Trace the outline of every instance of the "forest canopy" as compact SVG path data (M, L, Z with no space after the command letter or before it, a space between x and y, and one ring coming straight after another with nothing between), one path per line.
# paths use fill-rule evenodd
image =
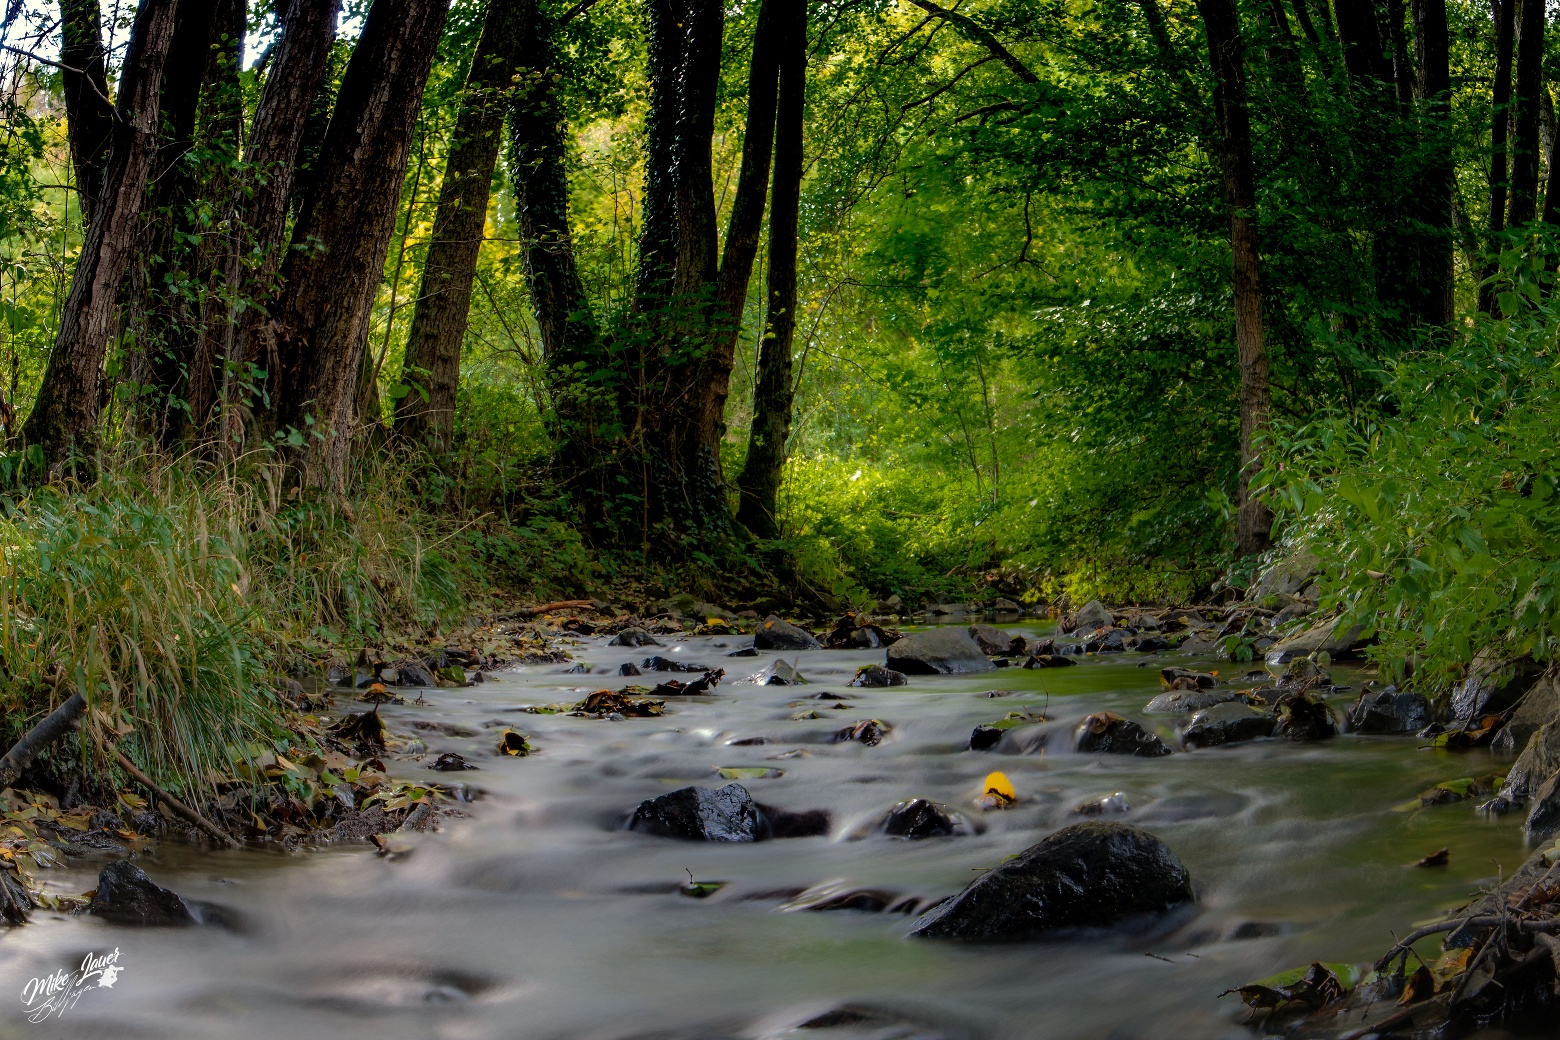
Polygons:
M1509 321L1545 300L1552 278L1554 102L1543 4L1010 0L945 7L931 0L705 1L143 0L139 5L25 1L6 9L0 241L9 479L88 478L113 457L276 458L301 490L350 496L382 459L417 459L416 487L576 530L587 545L660 559L774 560L834 599L980 589L1023 597L1184 598L1249 572L1248 561L1297 525L1273 527L1275 444L1322 420L1364 424L1403 413L1398 366L1459 349L1471 327Z

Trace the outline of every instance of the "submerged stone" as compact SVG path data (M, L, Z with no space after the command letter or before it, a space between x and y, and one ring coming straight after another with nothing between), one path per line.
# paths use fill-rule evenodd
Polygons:
M1130 918L1167 911L1194 898L1189 874L1175 855L1157 838L1139 828L1117 822L1091 821L1069 826L978 877L959 894L937 905L917 920L910 934L917 937L993 941L1026 939L1060 928L1112 926Z

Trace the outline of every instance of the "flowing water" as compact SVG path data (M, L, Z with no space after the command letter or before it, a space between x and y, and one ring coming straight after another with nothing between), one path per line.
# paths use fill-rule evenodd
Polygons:
M0 991L117 947L121 971L114 987L88 991L64 1017L33 1025L21 1017L19 998L0 995L0 1034L7 1037L286 1038L755 1038L780 1037L1113 1038L1254 1037L1229 987L1316 959L1368 962L1411 924L1456 905L1525 858L1517 821L1484 819L1467 802L1404 813L1392 808L1439 780L1504 769L1491 754L1421 751L1413 738L1345 736L1312 745L1264 741L1154 759L1062 753L1015 755L964 750L972 727L1026 707L1064 725L1106 708L1169 731L1172 720L1141 715L1165 663L1221 668L1217 662L1129 653L1085 658L1072 668L913 678L907 688L852 690L843 683L882 652L828 651L725 659L745 638L663 638L669 649L629 650L586 639L573 649L594 675L564 674L564 665L522 667L470 688L429 691L426 703L383 708L395 733L417 718L454 723L480 736L427 735L430 753L461 751L482 771L439 775L407 760L390 765L400 777L469 781L482 795L438 833L393 836L411 854L385 859L364 844L296 855L202 851L167 845L139 862L162 885L236 910L242 929L118 929L91 918L44 914L0 942ZM935 900L1067 823L1074 804L1120 790L1134 807L1125 818L1158 834L1190 869L1198 905L1150 935L1109 935L986 947L909 940L907 914L782 910L795 891L832 882ZM743 781L758 801L790 809L828 808L834 821L830 836L737 845L680 843L616 829L639 801L690 784L721 786L716 767L772 766L784 776ZM650 652L728 669L715 695L670 700L665 717L616 721L514 712L521 705L572 701L619 680L616 667ZM871 834L871 823L896 802L919 795L962 811L978 833L911 842ZM1006 812L979 813L972 804L991 769L1009 775L1022 801ZM741 682L778 656L795 663L811 685L781 688ZM844 723L875 718L893 725L880 746L826 742ZM497 726L522 728L538 751L525 759L492 756ZM848 694L848 710L808 700L823 719L793 722L794 703L822 691ZM91 889L98 863L49 873L60 892ZM687 875L728 884L704 900L678 893ZM1418 870L1407 865L1446 845L1449 866Z

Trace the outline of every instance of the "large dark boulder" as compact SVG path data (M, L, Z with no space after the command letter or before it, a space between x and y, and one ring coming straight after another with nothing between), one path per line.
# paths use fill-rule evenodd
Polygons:
M1215 705L1197 712L1192 717L1182 736L1182 746L1189 749L1209 747L1272 736L1277 721L1270 715L1243 703L1232 701Z
M1545 673L1523 696L1515 710L1495 738L1492 746L1497 752L1518 753L1525 749L1533 735L1543 728L1560 720L1560 678L1551 671Z
M980 876L959 894L939 904L918 919L910 934L917 937L994 941L1025 939L1060 928L1112 926L1127 919L1167 911L1194 898L1190 877L1178 858L1158 839L1139 828L1117 822L1091 821L1069 826Z
M641 803L628 820L626 829L687 841L754 842L768 836L766 819L745 788L736 782L715 790L699 787L684 788Z
M1415 733L1425 728L1432 720L1431 705L1422 694L1400 691L1390 686L1373 694L1366 694L1349 710L1349 721L1353 730L1366 734L1392 734Z
M821 643L810 633L775 616L770 614L756 630L753 644L755 648L762 650L796 651L822 649Z
M127 861L117 861L103 868L99 876L97 889L88 907L88 912L116 924L140 926L191 926L200 922L195 910L180 896L155 884L140 868Z
M912 633L891 644L886 651L886 667L904 674L965 674L990 670L994 667L971 636L965 630L954 628L938 628Z

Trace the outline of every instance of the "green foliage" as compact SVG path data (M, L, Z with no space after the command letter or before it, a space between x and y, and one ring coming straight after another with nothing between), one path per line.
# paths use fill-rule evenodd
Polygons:
M1560 465L1553 420L1560 408L1560 373L1556 353L1560 311L1552 297L1523 295L1512 316L1503 321L1477 320L1455 350L1419 354L1394 365L1379 409L1333 413L1280 434L1264 482L1291 543L1307 547L1325 561L1325 607L1335 606L1376 631L1382 642L1373 652L1397 675L1413 660L1419 680L1432 687L1446 684L1480 649L1552 660L1560 635L1560 513L1555 507Z

